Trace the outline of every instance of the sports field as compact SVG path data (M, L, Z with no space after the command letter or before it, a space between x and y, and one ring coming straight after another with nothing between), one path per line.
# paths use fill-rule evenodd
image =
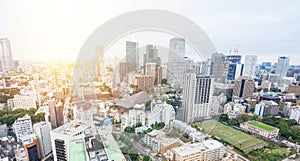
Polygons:
M214 120L209 120L196 124L200 127L203 128L205 133L210 134L214 136L216 136L228 143L238 148L246 153L248 153L253 150L258 149L262 147L267 145L267 143L250 135L238 130L234 129L231 127L225 125Z

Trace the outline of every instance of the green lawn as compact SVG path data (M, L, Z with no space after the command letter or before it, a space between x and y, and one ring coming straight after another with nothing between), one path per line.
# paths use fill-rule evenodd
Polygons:
M196 125L204 129L204 133L210 134L214 136L216 136L228 143L245 152L246 153L248 153L253 150L258 149L262 147L267 145L267 143L250 135L238 130L234 129L231 127L225 125L214 120L207 120L207 121L196 123Z
M247 123L249 123L249 124L260 128L265 130L270 131L274 130L275 128L265 124L252 121Z

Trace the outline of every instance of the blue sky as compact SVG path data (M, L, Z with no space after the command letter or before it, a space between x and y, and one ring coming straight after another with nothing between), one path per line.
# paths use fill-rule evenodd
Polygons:
M118 15L134 10L145 9L162 9L178 13L196 22L206 32L213 42L219 52L227 53L238 46L240 54L257 54L259 57L259 62L264 61L275 61L279 55L286 55L291 57L291 64L300 64L300 12L298 11L300 7L300 1L296 0L282 1L284 0L229 0L223 1L219 0L195 1L162 0L140 1L136 0L122 1L64 1L62 2L58 0L50 1L28 0L24 1L7 0L0 0L0 37L7 37L11 39L13 54L16 59L43 60L56 60L75 59L83 43L92 32L99 26L107 20Z

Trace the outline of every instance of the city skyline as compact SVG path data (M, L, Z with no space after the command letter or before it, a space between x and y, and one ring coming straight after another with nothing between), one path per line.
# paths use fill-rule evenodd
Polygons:
M194 1L182 6L177 6L181 3L173 3L173 10L168 7L169 2L164 2L149 4L145 2L141 3L136 1L131 1L134 3L113 2L107 3L103 6L114 6L115 10L108 10L104 8L100 8L101 12L96 10L95 6L102 7L95 2L91 6L86 4L82 5L82 2L72 3L67 2L63 3L57 2L38 3L30 2L19 2L24 4L17 5L13 2L2 2L0 13L0 20L7 25L0 27L0 37L6 37L11 40L12 52L16 60L25 60L30 58L38 60L75 60L79 50L86 39L96 28L110 18L131 10L151 8L163 9L180 14L189 18L197 23L208 35L212 40L216 47L218 52L226 54L232 49L238 48L239 52L244 55L254 54L258 56L258 62L268 59L273 62L277 62L274 56L290 56L291 60L290 64L297 64L300 50L298 45L299 41L295 35L299 35L299 14L296 7L299 2L287 3L277 1L271 6L266 2L248 2L242 3L235 1L230 1L223 5L214 5L216 2L198 2ZM222 6L222 15L215 13L214 10L217 10L218 6ZM70 10L68 11L62 10L67 4ZM49 11L55 9L57 13L51 15ZM195 5L203 8L199 11L194 8ZM15 10L10 10L13 6L17 7ZM66 25L65 20L71 21ZM71 15L80 15L75 18ZM85 17L90 17L90 19L82 19ZM65 24L63 26L55 24ZM218 2L219 4L226 2ZM17 6L25 6L21 8ZM108 14L100 14L104 12ZM17 27L22 25L22 28Z

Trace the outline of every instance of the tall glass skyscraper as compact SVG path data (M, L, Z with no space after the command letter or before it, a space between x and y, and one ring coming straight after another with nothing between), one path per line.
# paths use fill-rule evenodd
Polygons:
M128 70L126 71L130 72L135 71L139 66L139 59L138 44L137 42L127 41L126 42L126 59Z
M244 65L243 74L241 75L245 76L249 76L250 78L254 78L255 74L255 71L257 63L257 56L255 55L246 55L245 57L245 61Z
M276 74L279 74L280 78L282 78L286 76L289 66L290 58L285 56L280 56L278 59L278 61L276 70Z
M15 70L14 69L14 62L13 60L11 48L9 39L5 38L0 38L0 69L1 67L0 71L4 72L9 71Z
M169 49L168 63L167 70L168 70L167 75L167 80L169 84L176 89L182 88L183 84L183 79L185 68L185 39L181 38L173 38L170 40Z

